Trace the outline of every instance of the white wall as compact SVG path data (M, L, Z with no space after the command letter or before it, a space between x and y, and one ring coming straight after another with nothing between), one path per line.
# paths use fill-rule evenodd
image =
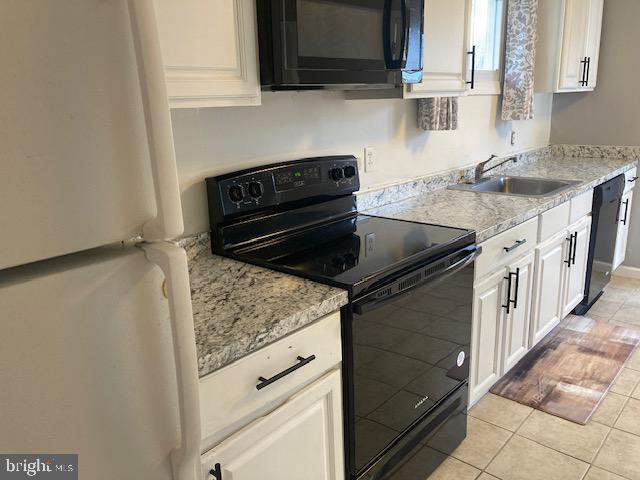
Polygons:
M536 120L521 122L502 122L498 116L499 96L472 96L461 98L459 108L459 130L450 132L425 132L417 127L417 101L396 99L372 100L346 100L342 92L264 92L262 107L249 107L173 110L172 116L179 172L182 190L186 234L208 231L205 193L202 181L205 177L257 165L310 156L333 154L351 154L362 157L364 146L376 147L378 159L378 171L362 174L362 189L370 189L415 177L469 165L483 160L493 153L500 154L548 145L552 95L536 95ZM510 146L511 129L516 130L516 146Z
M635 84L640 77L640 65L637 47L640 43L640 30L637 23L640 18L640 0L607 0L605 4L598 79L598 84L594 92L582 94L559 94L554 96L551 143L560 143L618 145L640 145L640 91ZM640 267L640 198L636 198L632 208L631 229L625 265Z

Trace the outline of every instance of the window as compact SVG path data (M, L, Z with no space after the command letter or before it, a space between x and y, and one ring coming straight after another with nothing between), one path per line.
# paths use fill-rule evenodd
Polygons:
M484 94L499 94L501 89L500 83L503 58L504 17L506 0L472 0L470 28L470 45L472 49L475 45L475 82L474 89L469 93Z

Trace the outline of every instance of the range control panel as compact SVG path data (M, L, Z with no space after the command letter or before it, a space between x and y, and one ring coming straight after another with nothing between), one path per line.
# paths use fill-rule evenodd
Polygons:
M332 156L311 158L251 169L206 179L210 215L215 222L221 222L227 217L250 213L270 207L277 207L291 202L310 201L315 198L349 195L359 189L359 178L356 158L352 156Z

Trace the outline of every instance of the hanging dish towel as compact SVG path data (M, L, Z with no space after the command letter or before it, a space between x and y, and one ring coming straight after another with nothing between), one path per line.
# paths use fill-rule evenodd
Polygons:
M432 131L441 130L456 130L458 125L458 97L440 97L438 98L418 99L418 125L424 130Z

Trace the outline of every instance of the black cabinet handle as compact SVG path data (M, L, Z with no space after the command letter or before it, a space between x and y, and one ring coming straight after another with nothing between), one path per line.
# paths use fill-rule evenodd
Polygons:
M223 480L222 478L222 474L221 467L220 463L216 463L213 469L212 469L208 472L217 480Z
M471 80L466 82L469 86L470 84L470 89L474 89L475 87L475 74L476 52L476 47L477 46L473 45L471 50L467 52L467 55L471 55Z
M567 260L564 260L564 263L568 265L567 266L569 269L571 266L571 262L573 257L572 253L573 249L573 234L571 234L571 236L566 238L566 239L569 243L569 247L568 258Z
M515 293L515 297L513 303L514 309L518 308L519 288L519 286L520 268L516 268L515 279L516 277L515 288L516 292Z
M313 355L312 355L306 358L299 356L297 357L298 363L292 366L270 378L259 377L258 379L260 382L256 387L257 390L260 390L288 375L300 368L308 364L317 358Z
M575 265L576 260L577 244L577 240L578 232L574 232L574 234L572 234L573 244L573 252L571 258L572 265Z
M628 179L628 182L631 183L635 183L640 177L636 176L630 179Z
M508 247L504 247L504 251L508 253L514 250L527 242L526 238L521 240L517 240L512 246Z
M584 59L580 61L580 63L582 67L582 79L578 83L582 86L586 86L586 75L587 61L587 57L584 57Z
M590 61L591 59L590 57L586 57L586 71L585 86L588 86L589 84L590 65Z
M509 314L511 310L511 305L513 304L515 309L517 305L517 293L518 283L519 269L517 269L517 273L510 272L508 276L503 279L508 280L507 289L507 298L506 305L501 306L506 309L506 313ZM515 274L516 278L516 299L511 301L512 282L512 278Z
M622 202L625 206L625 211L624 216L622 220L623 225L627 226L628 215L629 203L629 199L628 199L623 202Z

